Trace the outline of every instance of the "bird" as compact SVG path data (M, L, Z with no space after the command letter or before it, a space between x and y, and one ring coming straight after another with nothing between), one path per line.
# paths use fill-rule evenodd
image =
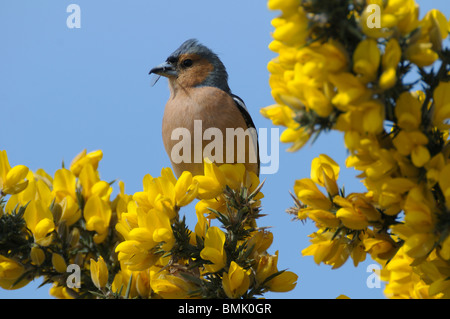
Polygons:
M174 173L179 178L184 171L188 171L195 175L204 175L204 159L206 158L218 165L225 163L243 163L247 171L252 172L259 176L260 166L258 136L255 125L243 100L231 92L228 83L228 73L218 55L195 39L189 39L184 42L162 63L151 69L149 73L156 77L153 86L161 76L166 77L169 85L170 95L165 107L162 122L162 136L164 147L170 159Z

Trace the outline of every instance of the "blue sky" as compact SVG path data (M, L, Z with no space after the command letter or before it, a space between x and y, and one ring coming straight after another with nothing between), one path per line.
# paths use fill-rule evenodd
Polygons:
M7 150L11 165L24 164L34 170L41 168L52 174L61 166L62 161L68 162L82 150L103 150L104 156L99 168L102 180L124 180L128 195L141 190L144 174L159 176L162 167L171 166L161 140L161 124L164 108L169 92L166 79L161 79L154 87L150 87L149 69L161 62L186 39L195 38L218 53L228 70L230 89L244 100L258 128L272 128L271 122L260 115L260 108L274 103L268 83L267 63L276 55L267 49L271 39L272 26L269 21L278 14L268 10L265 1L154 0L150 1L86 0L57 1L53 0L2 0L0 4L0 36L2 43L0 54L0 150ZM369 275L366 268L374 262L368 260L355 269L351 261L336 271L325 265L317 266L311 257L301 257L301 250L308 246L308 235L315 229L312 223L293 222L285 210L293 204L289 194L296 179L309 177L311 159L322 153L330 154L341 166L340 185L345 185L347 192L363 191L361 184L355 177L356 172L345 168L346 153L341 133L332 133L321 136L318 141L295 153L286 153L287 145L280 145L280 167L277 174L262 176L267 179L264 187L263 212L269 215L260 220L260 226L272 226L274 242L269 252L279 251L279 268L292 270L300 276L296 289L288 293L268 293L266 298L335 298L342 293L354 298L383 298L382 288L367 288L366 281ZM0 298L48 298L48 286L38 289L40 279L17 291L0 290ZM70 29L66 26L67 6L73 2L81 7L81 29ZM446 0L418 1L421 6L421 16L434 6L450 17L450 5ZM189 216L195 215L193 205L183 211Z

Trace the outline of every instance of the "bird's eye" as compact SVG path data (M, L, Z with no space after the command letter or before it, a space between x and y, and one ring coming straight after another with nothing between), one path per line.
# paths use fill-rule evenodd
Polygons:
M184 67L188 67L192 66L193 62L191 59L187 59L182 62Z

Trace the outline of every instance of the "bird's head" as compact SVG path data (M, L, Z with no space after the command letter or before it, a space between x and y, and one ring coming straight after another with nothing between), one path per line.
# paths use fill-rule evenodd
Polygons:
M191 39L186 41L176 50L169 56L165 62L151 69L149 73L167 77L171 86L176 87L190 88L193 87L210 86L218 88L228 93L230 92L228 84L228 76L225 67L217 55L208 48L194 39Z

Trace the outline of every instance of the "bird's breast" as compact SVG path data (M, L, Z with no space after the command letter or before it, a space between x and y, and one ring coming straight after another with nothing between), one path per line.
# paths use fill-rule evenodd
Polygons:
M247 130L247 124L231 96L222 90L211 87L199 87L186 90L178 90L177 94L170 97L165 108L162 126L162 135L165 148L170 158L176 175L179 176L185 170L191 171L195 175L203 173L203 157L209 157L218 164L226 162L237 162L237 153L247 152L252 146L241 146L233 145L233 148L227 147L227 129L235 129L242 128L242 131ZM227 158L227 150L235 155Z

